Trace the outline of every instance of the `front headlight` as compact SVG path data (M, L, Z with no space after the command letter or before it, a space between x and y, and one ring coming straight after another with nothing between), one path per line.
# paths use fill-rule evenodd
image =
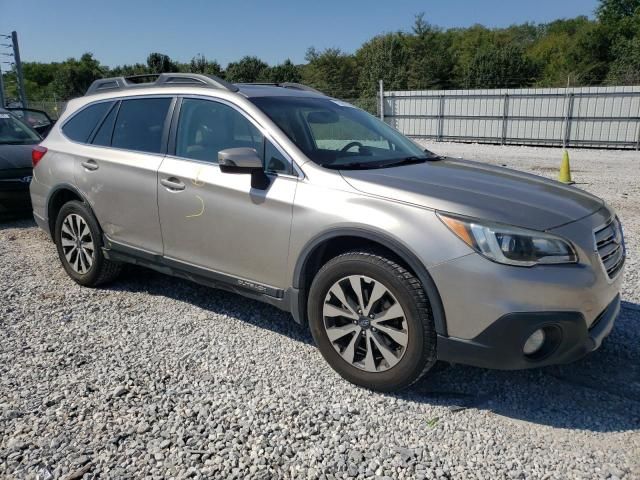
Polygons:
M572 245L567 241L557 236L542 232L477 220L438 212L438 216L447 227L468 245L479 253L493 261L504 264L529 267L540 264L554 264L573 263L577 262L577 255Z

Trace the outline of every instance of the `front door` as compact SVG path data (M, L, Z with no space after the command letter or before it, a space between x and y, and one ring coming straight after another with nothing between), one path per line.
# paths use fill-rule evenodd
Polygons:
M257 290L265 286L284 288L291 282L287 277L287 261L293 202L298 178L292 174L291 164L284 154L241 112L229 104L205 99L184 98L180 107L175 136L175 154L164 158L158 174L158 203L165 258L225 275L229 281ZM218 151L238 147L255 148L258 153L268 159L267 168L271 182L265 190L252 188L251 175L239 173L222 173L217 164Z

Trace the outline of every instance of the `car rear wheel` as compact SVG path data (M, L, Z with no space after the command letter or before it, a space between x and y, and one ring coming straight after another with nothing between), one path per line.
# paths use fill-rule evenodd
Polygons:
M309 294L308 313L312 335L325 359L339 374L352 383L368 388L381 391L399 390L412 384L425 374L436 362L436 337L433 318L429 302L421 283L414 275L396 261L373 252L363 251L353 251L341 255L331 260L322 267L313 281Z
M77 201L70 201L61 208L57 217L54 236L60 260L69 276L80 285L92 287L114 280L121 271L122 265L105 258L101 248L102 244L101 230L92 212L84 203Z

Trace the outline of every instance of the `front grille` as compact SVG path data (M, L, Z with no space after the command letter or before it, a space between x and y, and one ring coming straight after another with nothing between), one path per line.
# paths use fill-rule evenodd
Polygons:
M626 254L621 226L619 221L616 217L604 227L595 232L595 238L596 248L609 277L613 279L622 268L624 263Z

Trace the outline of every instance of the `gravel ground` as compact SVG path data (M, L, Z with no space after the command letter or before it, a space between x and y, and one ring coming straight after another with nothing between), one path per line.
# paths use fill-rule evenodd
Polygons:
M500 372L461 366L442 369L400 395L381 395L351 386L331 370L313 345L309 333L289 320L289 316L269 306L130 266L120 280L102 289L83 289L71 281L60 267L54 247L29 219L0 224L0 477L5 478L251 478L553 478L640 478L640 286L637 272L640 235L640 154L575 150L571 159L578 186L599 194L618 210L626 228L629 256L623 295L624 305L614 331L599 351L572 365L519 372ZM561 158L558 150L437 144L430 147L438 152L502 164L552 176Z

